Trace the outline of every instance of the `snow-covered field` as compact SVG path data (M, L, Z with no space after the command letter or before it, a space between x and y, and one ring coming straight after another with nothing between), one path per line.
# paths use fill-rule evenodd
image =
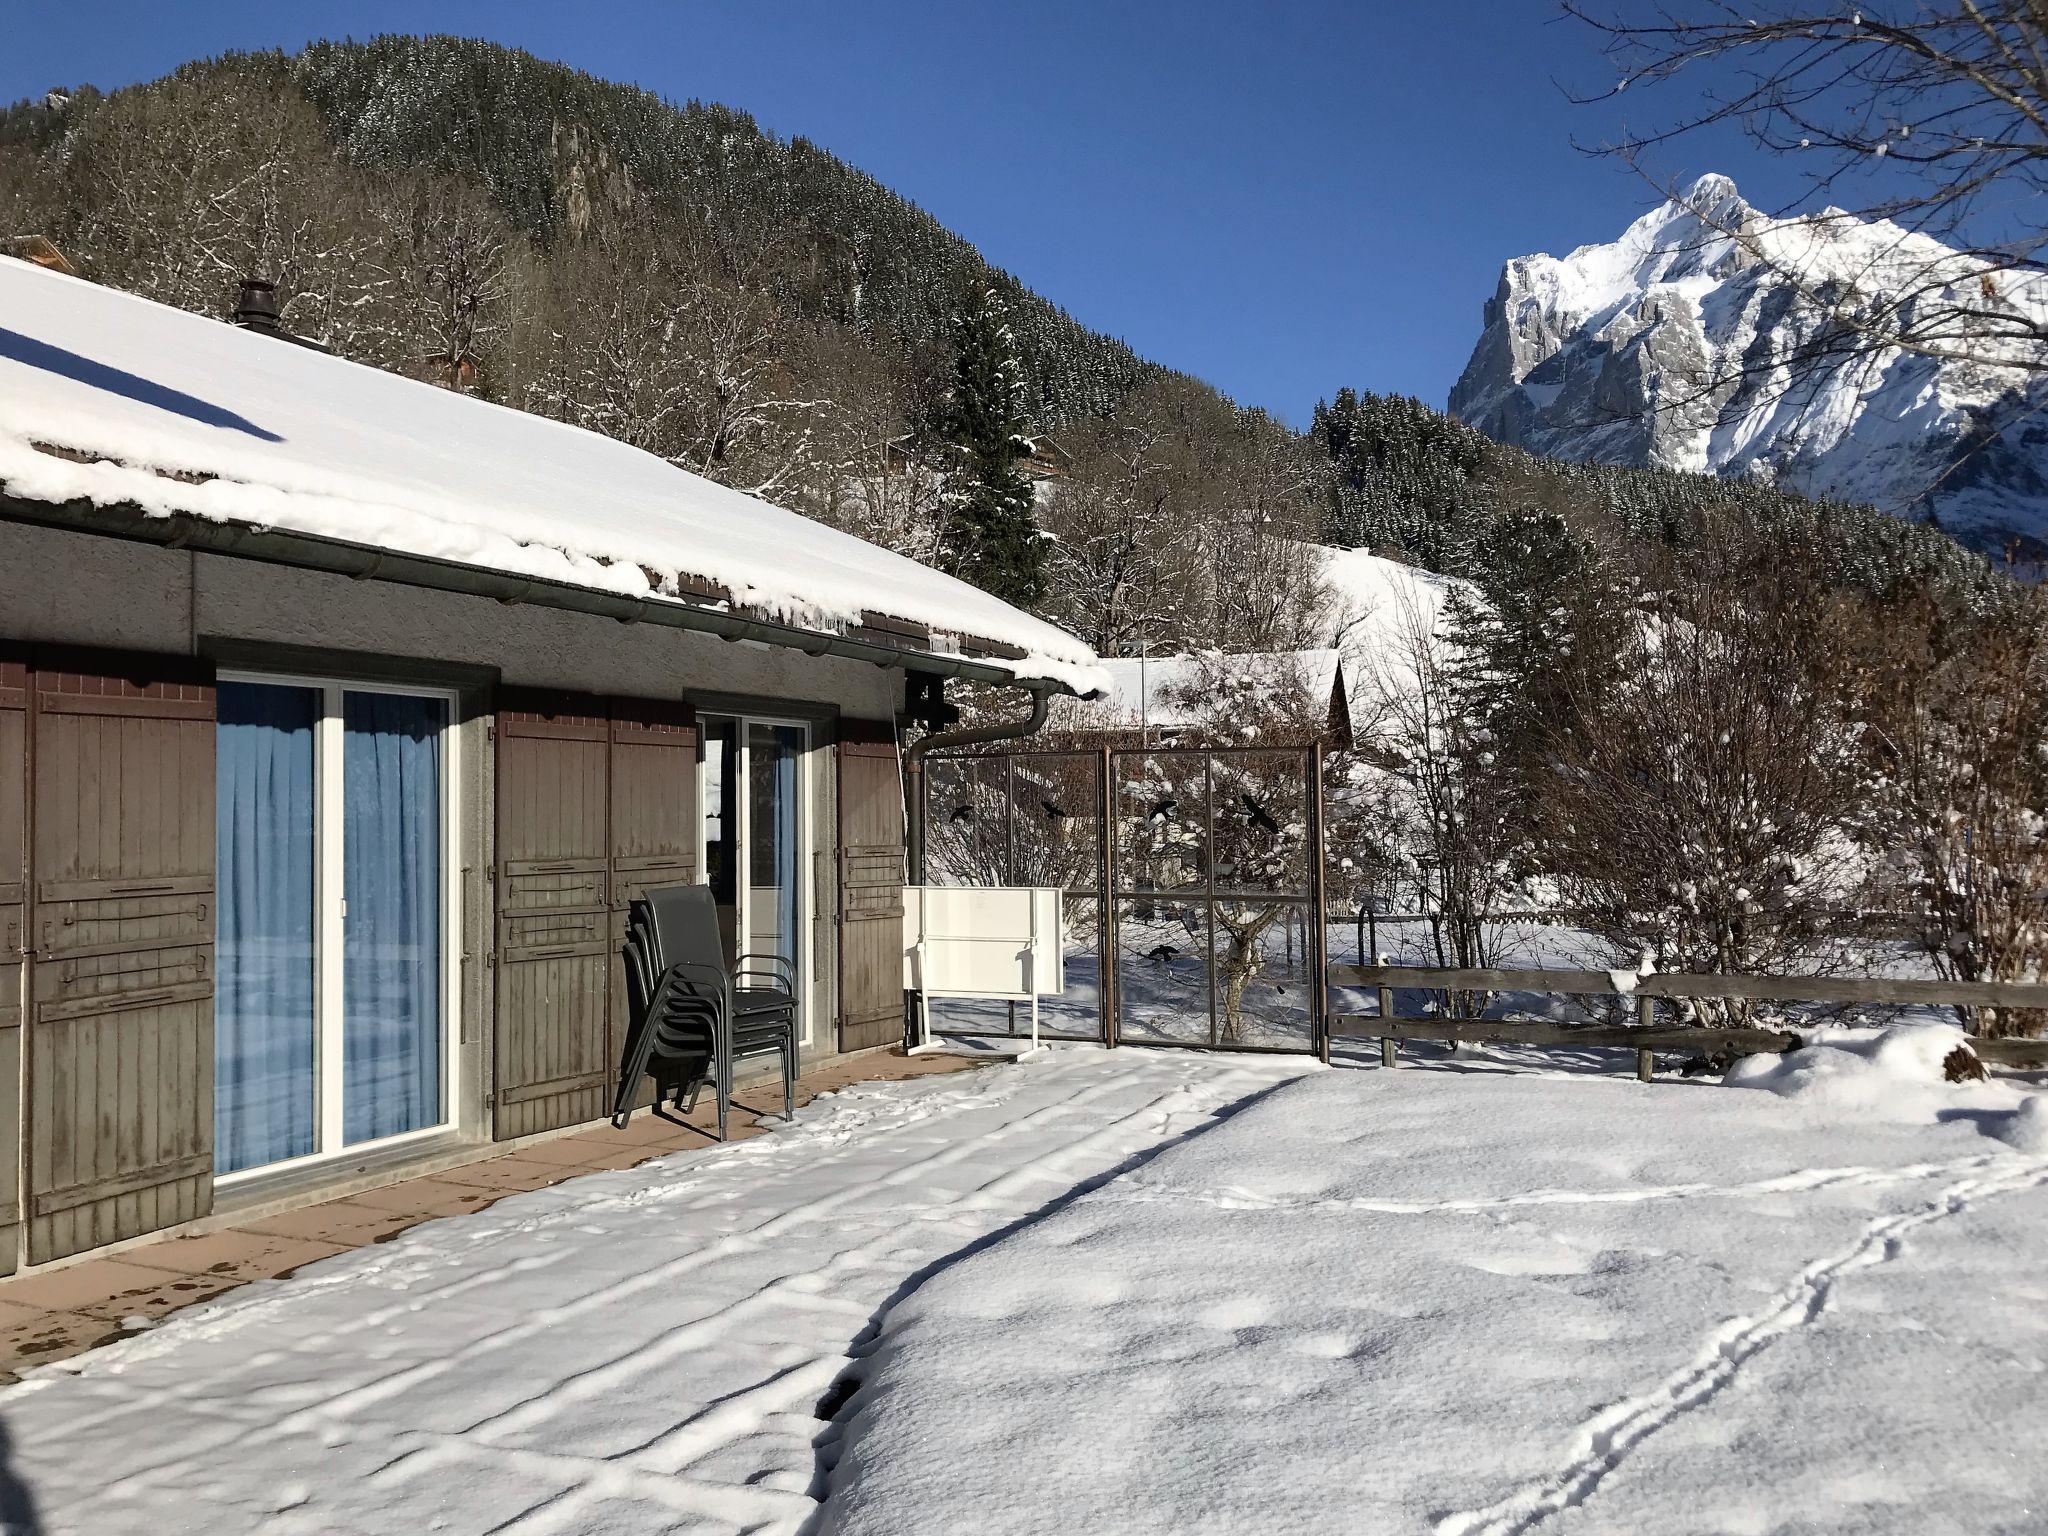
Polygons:
M424 1532L1297 1532L2038 1531L2048 1527L2048 1099L2006 1083L1948 1086L1931 1074L1950 1037L1907 1030L1750 1069L1750 1088L1585 1075L1478 1051L1399 1072L1320 1069L1301 1059L1062 1047L1026 1064L842 1092L775 1136L557 1185L252 1288L0 1393L10 1464L49 1533Z
M2048 1118L2007 1085L1909 1087L1952 1041L1941 1031L1874 1037L1754 1076L1777 1093L1547 1073L1336 1071L1305 1076L1209 1131L943 1272L892 1312L859 1394L822 1526L835 1536L915 1531L1431 1532L1451 1536L1526 1532L2041 1532L2048 1519Z

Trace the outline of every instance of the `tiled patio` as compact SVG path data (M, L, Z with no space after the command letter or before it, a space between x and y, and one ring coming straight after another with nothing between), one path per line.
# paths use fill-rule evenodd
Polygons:
M195 1235L171 1236L46 1271L0 1280L0 1384L16 1380L26 1368L72 1356L252 1281L282 1277L316 1260L393 1237L422 1222L480 1210L508 1195L542 1188L582 1174L631 1167L667 1153L714 1144L715 1110L707 1093L687 1120L643 1110L622 1131L605 1124L483 1155L478 1160L317 1204L216 1226ZM890 1080L962 1070L996 1058L935 1055L908 1057L893 1053L855 1058L803 1075L796 1090L799 1105L858 1081ZM780 1100L779 1088L753 1090L741 1086L730 1122L733 1141L763 1134L755 1116L741 1106Z

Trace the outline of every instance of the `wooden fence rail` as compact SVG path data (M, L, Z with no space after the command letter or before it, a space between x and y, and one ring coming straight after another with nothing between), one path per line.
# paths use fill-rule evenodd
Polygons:
M1737 1055L1787 1051L1799 1042L1795 1035L1760 1028L1658 1027L1655 1014L1659 1000L1773 1000L1965 1007L2048 1009L2048 984L1671 973L1637 976L1630 972L1550 969L1473 969L1329 964L1324 970L1329 991L1372 989L1376 994L1376 1013L1348 1012L1333 998L1327 1011L1332 1036L1380 1038L1383 1066L1397 1065L1396 1044L1403 1039L1488 1040L1522 1044L1619 1047L1637 1050L1638 1075L1646 1080L1654 1073L1654 1050L1691 1049ZM1394 993L1401 988L1454 992L1529 992L1564 996L1623 995L1635 998L1638 1022L1633 1028L1474 1018L1406 1017L1394 1014ZM2048 1065L2048 1040L1971 1037L1971 1047L1982 1058L2018 1065Z

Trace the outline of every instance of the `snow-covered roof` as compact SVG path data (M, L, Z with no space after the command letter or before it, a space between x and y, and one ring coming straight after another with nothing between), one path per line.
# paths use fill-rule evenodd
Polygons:
M1103 658L1099 664L1109 682L1101 698L1066 706L1066 718L1077 728L1181 729L1197 723L1201 714L1194 692L1206 679L1221 676L1250 687L1276 691L1299 683L1317 697L1328 698L1336 685L1340 656L1338 650L1325 648L1283 652L1235 654L1176 654L1146 658Z
M0 492L13 499L133 507L154 518L181 514L364 546L658 602L729 608L830 634L881 617L931 629L942 654L953 635L1022 652L984 661L1025 681L1049 681L1087 692L1103 685L1093 652L1081 641L957 579L599 435L331 356L0 256Z

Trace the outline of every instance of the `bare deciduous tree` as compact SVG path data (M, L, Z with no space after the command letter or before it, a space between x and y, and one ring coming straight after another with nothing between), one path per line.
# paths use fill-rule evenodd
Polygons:
M1875 830L1897 853L1906 896L1920 922L1924 951L1938 975L1962 981L2032 981L2048 973L2048 616L2038 592L2030 590L1985 613L1952 614L1925 600L1891 613L1873 713L1882 779ZM2046 1020L2023 1011L1982 1010L1974 1026L1986 1034L2034 1034Z
M1600 696L1568 695L1572 717L1557 731L1538 847L1570 906L1628 962L1646 950L1660 969L1726 973L1791 972L1839 959L1836 916L1859 893L1868 864L1854 836L1872 787L1860 727L1847 704L1855 685L1859 615L1792 551L1756 551L1716 536L1651 574L1639 623L1619 628L1611 682Z
M1169 654L1204 648L1232 651L1282 651L1312 644L1327 620L1320 556L1311 546L1320 529L1319 479L1303 445L1258 413L1240 411L1184 377L1162 376L1131 393L1112 418L1067 433L1069 471L1047 493L1041 518L1053 541L1048 564L1048 609L1106 655Z
M1378 807L1390 829L1384 841L1429 914L1436 964L1443 967L1485 968L1497 965L1507 938L1505 915L1523 902L1513 860L1523 834L1512 818L1512 783L1479 722L1463 707L1460 646L1431 613L1412 603L1385 625L1395 640L1360 672L1371 715L1367 729L1354 724L1361 767L1357 791L1366 807ZM1457 1015L1478 1013L1486 1002L1482 996L1459 996L1447 1000Z
M303 333L326 338L376 295L385 278L364 216L367 182L327 152L316 112L300 96L277 93L252 63L207 86L180 75L97 103L80 124L60 171L80 222L69 232L82 272L152 298L202 313L223 314L243 277L262 276L277 283L287 323Z
M389 276L385 302L373 307L371 324L380 319L391 352L386 365L436 382L463 388L487 387L482 372L511 326L511 305L521 283L525 244L480 191L452 177L417 175L376 188L369 200L370 217L381 238L381 260ZM365 350L371 344L367 336L353 350Z

